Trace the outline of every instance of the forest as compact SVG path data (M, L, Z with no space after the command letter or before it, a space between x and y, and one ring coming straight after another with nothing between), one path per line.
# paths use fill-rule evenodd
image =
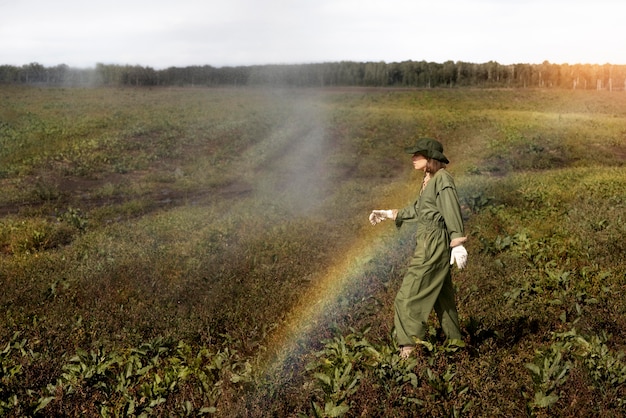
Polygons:
M448 61L441 63L408 60L401 62L357 62L349 61L301 64L275 64L228 67L216 67L208 65L156 69L144 66L97 63L94 68L73 68L64 64L48 67L35 62L21 66L0 65L0 84L15 84L65 86L253 86L258 85L312 87L352 86L369 87L436 88L442 87L509 88L539 88L622 91L626 89L626 65L602 64L556 64L545 61L539 65L526 63L503 65L493 61L478 63Z

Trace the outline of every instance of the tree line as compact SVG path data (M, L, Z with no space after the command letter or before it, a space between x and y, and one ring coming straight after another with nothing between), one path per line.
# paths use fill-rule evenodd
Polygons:
M387 62L364 62L343 61L336 62L301 64L261 65L226 67L201 66L173 67L157 70L150 67L99 63L93 68L82 69L72 68L64 64L48 68L36 62L21 66L0 65L0 84L31 84L71 86L243 86L265 85L311 87L352 86L421 88L456 87L560 88L571 89L626 90L626 65L600 64L553 64L546 61L540 64L515 64L503 65L496 62L477 63L447 61L443 63L421 61Z

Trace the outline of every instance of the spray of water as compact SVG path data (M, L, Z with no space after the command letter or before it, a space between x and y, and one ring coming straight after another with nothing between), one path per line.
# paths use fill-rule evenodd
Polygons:
M306 218L325 219L321 211L328 207L326 200L338 199L337 173L333 173L332 151L336 145L328 135L324 105L320 96L308 96L301 91L281 92L273 90L268 92L267 106L279 108L278 112L282 117L282 122L271 132L259 140L241 155L242 165L250 174L247 179L254 191L255 198L271 203L271 209L278 208L282 215L293 219ZM327 329L330 323L335 322L337 316L342 316L342 301L360 286L368 286L366 272L376 264L379 257L399 242L394 229L371 227L367 220L368 213L353 214L362 217L363 227L348 231L351 235L348 248L342 248L340 253L329 254L327 267L319 271L311 272L309 283L304 287L298 301L264 342L266 349L260 360L263 371L269 375L287 377L292 364L301 364L302 355L311 351L312 345L320 342L312 339L320 335L320 330ZM332 229L338 224L329 220L323 224ZM267 222L282 222L277 218L268 215ZM310 234L325 233L312 230Z
M315 211L323 200L328 168L325 162L327 139L325 133L325 115L320 109L318 98L295 91L286 91L272 90L267 92L266 106L277 109L283 118L273 131L246 150L241 159L245 162L244 170L251 176L249 180L256 191L256 197L279 203L281 207L299 217Z
M282 123L273 131L245 153L243 157L251 171L260 174L254 177L254 188L258 197L278 204L292 218L319 216L326 199L336 198L332 164L328 163L333 148L328 135L323 103L318 95L312 97L300 92L278 92L274 90L268 93L268 105L287 109ZM322 271L312 272L310 283L300 296L299 301L270 336L266 344L267 351L262 361L265 372L272 375L280 373L293 362L297 363L304 352L310 351L312 337L334 320L328 313L338 313L338 301L358 285L363 285L364 271L371 266L371 261L381 252L381 248L389 245L381 235L382 229L372 228L367 222L367 213L362 213L362 219L365 227L349 233L361 235L352 237L352 245L339 254L329 255L329 265Z

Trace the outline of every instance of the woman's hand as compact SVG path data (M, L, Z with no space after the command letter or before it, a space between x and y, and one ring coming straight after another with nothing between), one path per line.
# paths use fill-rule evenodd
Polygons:
M451 253L450 265L453 265L456 261L458 269L464 269L467 263L468 254L466 250L463 245L459 245L452 248Z
M395 219L397 215L397 210L373 210L369 216L369 220L372 225L375 225L387 219Z

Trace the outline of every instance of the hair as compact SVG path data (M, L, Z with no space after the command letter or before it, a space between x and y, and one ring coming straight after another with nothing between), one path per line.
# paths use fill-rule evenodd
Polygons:
M442 169L446 168L447 164L433 158L428 158L427 162L426 169L425 171L429 173L434 174L441 169Z

